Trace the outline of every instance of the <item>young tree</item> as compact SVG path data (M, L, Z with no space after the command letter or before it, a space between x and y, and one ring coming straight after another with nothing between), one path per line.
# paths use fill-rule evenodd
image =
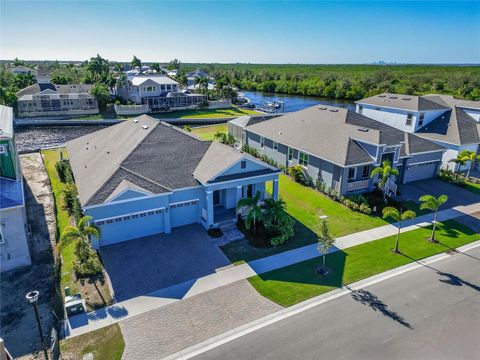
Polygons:
M260 204L260 192L257 191L253 198L248 197L239 200L236 207L237 211L242 208L247 207L248 209L247 214L245 220L245 225L248 230L253 227L253 231L256 232L257 225L259 221L263 220L263 210Z
M89 236L93 236L100 240L100 230L95 224L89 224L89 221L93 218L90 216L83 216L78 222L77 226L69 225L65 227L61 235L61 240L63 244L69 241L75 241L75 255L77 256L77 260L74 265L75 271L84 276L94 275L102 271L102 266L96 252L92 248L90 243Z
M458 153L457 158L451 159L447 162L452 163L456 164L455 165L455 170L454 168L455 175L455 179L457 180L459 176L460 172L462 166L465 166L467 161L462 157Z
M322 274L325 275L327 274L326 263L326 255L331 247L333 246L336 240L331 234L329 228L327 221L323 220L321 224L320 231L320 236L319 234L317 249L322 256Z
M378 185L381 190L382 190L384 199L385 202L386 200L386 187L389 181L392 176L399 176L399 173L397 169L392 168L389 160L385 160L382 162L382 166L377 167L372 170L369 177L374 178L377 174L379 177Z
M448 201L448 196L444 194L442 195L441 195L437 198L432 195L426 195L422 196L419 200L422 204L420 205L420 209L426 209L430 210L434 212L434 217L432 233L430 240L430 241L435 242L436 242L435 235L437 219L437 214L440 207L442 205L447 201Z
M409 219L413 219L416 217L416 213L410 210L403 212L401 208L400 211L392 207L385 207L383 210L383 217L384 219L391 218L397 222L398 224L398 230L395 245L394 251L395 253L399 253L399 242L400 234L402 226L402 222Z

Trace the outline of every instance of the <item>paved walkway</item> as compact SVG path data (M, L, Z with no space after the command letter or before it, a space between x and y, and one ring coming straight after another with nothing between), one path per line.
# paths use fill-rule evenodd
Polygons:
M257 275L319 256L316 244L306 246L236 266L219 269L214 273L201 278L188 281L113 305L103 309L83 315L72 317L65 327L65 333L67 337L73 337L149 311L172 303L184 299ZM336 246L331 248L330 253L343 249L397 234L398 229L394 224L380 227L337 238ZM460 206L438 212L438 222L480 212L480 203L470 205ZM434 215L428 214L406 222L404 224L403 232L410 231L430 225Z
M237 327L258 319L275 312L280 311L282 307L261 296L245 279L233 284L210 291L189 299L136 316L120 322L120 325L125 342L125 348L122 358L126 360L135 359L158 359L181 350L190 344L196 344L218 335L229 329Z

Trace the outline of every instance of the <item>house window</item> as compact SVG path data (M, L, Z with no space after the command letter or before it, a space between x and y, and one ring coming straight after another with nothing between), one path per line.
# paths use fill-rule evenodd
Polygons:
M246 144L246 134L244 130L243 132L242 130L241 137L242 144Z
M412 124L413 115L412 113L408 113L407 116L406 125L409 126Z
M4 154L8 151L6 151L6 146L4 145L0 145L0 154Z
M367 165L363 167L362 172L362 178L365 179L369 177L370 175L370 167L371 166Z
M265 144L265 140L264 137L261 136L260 139L260 148L263 149Z
M278 143L274 141L273 142L273 150L278 150Z
M294 153L294 149L292 148L288 148L288 161L290 161L290 163L293 159Z
M241 168L244 169L246 168L246 162L247 161L243 160L241 162Z
M420 113L419 119L418 126L423 126L424 118L425 114L424 113Z
M348 181L350 182L355 180L356 170L356 168L349 168L348 177Z
M299 164L304 167L308 167L309 159L309 155L304 153L300 152L299 157Z
M360 105L358 107L358 113L361 114L363 113L363 107L364 106Z

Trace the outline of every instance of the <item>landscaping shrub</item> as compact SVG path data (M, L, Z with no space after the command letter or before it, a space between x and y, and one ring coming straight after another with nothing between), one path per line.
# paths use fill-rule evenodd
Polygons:
M84 276L95 275L103 270L102 266L97 254L91 247L88 242L83 240L76 241L74 252L77 258L74 264L74 268L77 274Z
M308 179L304 172L302 167L300 165L296 165L288 168L288 173L295 181L304 185L308 185Z
M222 230L219 228L210 228L212 229L208 229L207 233L213 238L218 238L224 235L223 234Z
M460 177L459 178L457 174L452 171L448 169L441 169L438 178L443 181L459 186L464 187L467 185L464 179Z
M58 161L55 165L60 181L64 183L70 184L74 182L73 172L72 171L71 166L68 160L60 160L62 161Z

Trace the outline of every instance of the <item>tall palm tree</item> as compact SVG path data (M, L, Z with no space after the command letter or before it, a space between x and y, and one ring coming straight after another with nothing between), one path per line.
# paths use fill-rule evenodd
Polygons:
M139 67L138 68L141 74L142 72L142 64L141 60L134 55L133 54L133 58L130 64L133 68Z
M253 197L241 198L237 204L237 211L240 209L245 207L248 208L247 214L245 220L245 225L247 229L250 229L253 225L253 229L255 233L258 222L262 220L263 216L263 209L260 203L260 192L257 191Z
M280 199L276 200L272 197L269 197L264 200L264 216L265 222L273 225L277 225L282 218L282 217L286 215L286 204L284 200L280 198Z
M397 222L398 224L398 229L394 250L392 250L396 253L399 253L398 246L399 248L399 241L401 230L403 220L404 221L409 219L413 219L416 217L416 213L410 210L403 212L401 208L400 211L392 207L385 207L383 210L383 217L384 219L391 218Z
M386 190L385 188L389 181L392 176L399 176L399 173L397 169L392 168L389 160L385 160L382 162L382 166L377 167L372 170L369 177L373 178L378 175L379 177L378 185L380 189L381 189L383 193L384 201L386 201Z
M471 170L476 167L475 166L477 160L480 160L480 155L478 155L473 151L463 150L459 155L459 156L463 161L471 163L470 164L466 176L468 180L470 178Z
M430 210L434 212L434 217L432 233L430 240L431 241L436 243L435 234L437 219L437 214L440 207L442 205L447 201L448 201L448 196L444 194L442 195L441 195L437 198L432 195L426 195L422 196L419 200L422 204L420 205L420 209L426 209Z

